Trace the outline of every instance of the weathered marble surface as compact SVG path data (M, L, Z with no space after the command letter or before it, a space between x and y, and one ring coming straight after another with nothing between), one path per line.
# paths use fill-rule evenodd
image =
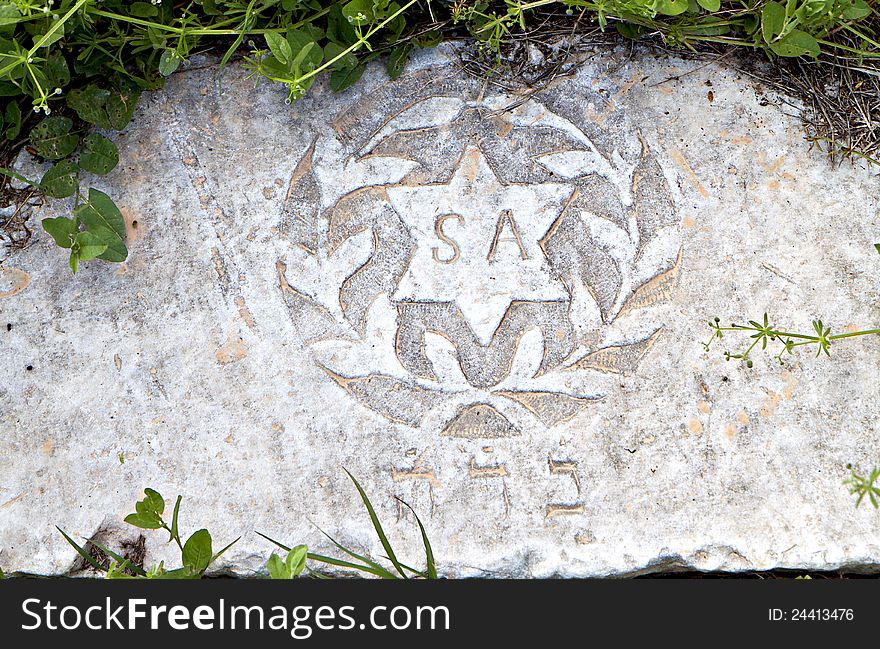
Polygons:
M854 507L842 483L847 461L865 465L878 460L878 342L839 344L830 362L802 353L785 367L759 356L752 371L702 350L710 316L738 321L770 312L801 329L818 316L837 327L878 323L878 180L872 171L847 166L835 171L803 142L797 121L747 79L717 66L604 51L546 92L524 103L462 75L451 48L421 54L402 79L391 83L380 66L368 70L363 83L339 96L320 85L301 103L287 107L280 88L253 88L241 69L228 70L219 95L210 66L172 76L165 90L145 97L132 126L117 138L122 158L117 172L92 184L113 194L129 222L131 258L121 267L91 261L71 279L64 257L40 230L29 248L4 260L0 275L0 566L7 570L60 574L75 558L53 524L79 536L108 535L147 485L185 498L181 524L187 532L206 525L219 543L245 535L219 566L240 575L260 570L272 547L252 532L326 547L315 526L378 557L381 552L343 466L361 479L405 557L419 557L418 530L392 496L411 503L427 524L443 574L451 576L610 575L680 564L699 569L827 568L878 561L877 513ZM148 562L174 555L161 534L147 534ZM31 224L57 210L34 211Z

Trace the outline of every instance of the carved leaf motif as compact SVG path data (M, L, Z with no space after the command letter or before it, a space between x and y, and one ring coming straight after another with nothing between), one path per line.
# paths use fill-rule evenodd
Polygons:
M467 147L476 142L480 142L480 149L496 176L505 182L542 182L550 179L550 174L522 144L527 140L526 136L514 137L508 131L509 125L498 119L488 118L477 109L468 108L453 120L445 124L400 130L386 136L369 149L368 155L389 157L418 162L419 166L404 177L403 184L447 182L451 177Z
M369 187L355 190L343 196L330 208L325 213L329 221L327 236L328 256L331 256L348 238L372 228L375 222L380 219L384 211L391 209L383 189L379 187Z
M486 403L473 403L460 410L453 419L448 422L441 433L442 436L471 439L489 439L513 437L521 434L519 430L512 424L497 410L492 406Z
M607 322L610 317L622 283L622 276L615 260L595 244L589 231L582 221L579 215L566 210L554 227L552 236L547 239L543 249L554 268L560 269L564 280L570 287L579 284L585 287L600 308L603 320Z
M640 132L639 136L642 146L642 152L632 180L633 210L638 227L640 240L640 251L644 248L660 229L677 224L678 213L665 186L665 177L662 169L656 159L650 154L647 142Z
M591 369L606 373L625 374L634 371L640 362L659 338L663 330L662 326L648 338L632 344L606 347L586 355L565 369L571 370L576 369Z
M346 377L339 374L326 367L319 365L331 378L347 392L365 406L393 422L416 427L420 425L423 418L430 409L440 404L448 395L444 392L428 389L411 382L401 380L391 376L380 374L372 374L364 376Z
M329 210L328 255L332 255L342 244L351 237L367 230L373 231L373 252L368 261L350 275L341 285L339 300L346 319L361 335L365 331L367 311L377 296L383 293L391 294L405 270L414 249L414 242L388 201L384 190L378 186L355 191L343 197Z
M284 301L289 311L291 319L297 327L297 334L307 342L323 337L332 335L343 336L344 332L340 327L330 312L318 302L291 286L286 279L287 265L279 259L276 263L276 270L279 280L279 287Z
M557 392L541 391L499 391L494 393L507 398L522 405L540 420L545 426L551 426L571 419L588 407L603 399L603 397L577 397Z
M602 312L603 320L607 322L611 321L613 306L619 293L622 281L621 274L616 262L611 256L597 247L588 255L584 255L580 264L580 279L589 289L591 294L597 302Z
M331 124L339 137L357 147L362 146L390 120L426 98L433 97L446 97L472 100L481 93L481 83L472 77L462 77L454 67L450 66L446 71L431 67L408 74L405 79L389 82L372 91L360 101L345 110L336 117Z
M631 310L646 307L669 299L678 281L682 256L682 252L680 249L677 258L672 268L652 278L637 288L626 301L620 311L618 317L622 317Z
M314 255L319 246L323 228L323 224L319 216L320 200L320 191L314 173L312 164L315 147L315 140L298 164L291 178L282 211L280 228L281 234Z

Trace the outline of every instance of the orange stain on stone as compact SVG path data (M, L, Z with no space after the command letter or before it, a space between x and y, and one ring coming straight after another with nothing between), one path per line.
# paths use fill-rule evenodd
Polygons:
M25 271L15 268L0 268L0 298L7 298L16 295L26 289L31 281L30 275Z
M225 344L216 350L215 355L217 362L222 365L226 365L241 360L247 356L247 348L244 340L234 334L230 334L229 338Z

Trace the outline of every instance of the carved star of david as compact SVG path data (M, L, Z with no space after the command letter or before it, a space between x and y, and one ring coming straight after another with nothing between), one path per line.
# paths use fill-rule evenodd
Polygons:
M455 302L473 331L487 345L513 301L543 302L569 300L569 294L545 256L541 243L559 217L572 193L571 187L563 183L504 184L496 176L479 147L471 146L465 151L449 183L387 187L387 196L416 240L417 248L392 297L396 302Z

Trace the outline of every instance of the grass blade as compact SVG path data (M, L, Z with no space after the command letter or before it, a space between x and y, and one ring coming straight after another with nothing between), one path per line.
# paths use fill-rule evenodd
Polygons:
M260 531L254 531L257 535L267 540L280 548L285 551L290 552L291 548L271 538L266 535L259 532Z
M428 579L437 579L437 575L435 561L433 551L425 529L415 510L407 503L397 497L397 500L409 509L413 514L417 522L420 529L425 550L427 566L426 571Z
M384 579L396 579L395 575L381 568L377 569L366 565L362 565L322 555L312 553L308 553L308 559L340 567L354 569L360 571L369 573Z
M394 566L404 579L409 578L397 559L392 547L383 530L375 511L366 494L358 482L350 472L344 468L345 471L353 482L357 489L367 509L375 530L388 557Z
M319 530L325 536L339 549L353 558L364 563L372 568L379 575L386 579L395 579L398 577L376 562L345 547L328 534L319 528Z
M218 552L214 554L211 560L212 564L215 561L240 540L240 536L233 541Z
M92 539L91 543L100 550L113 559L118 563L121 571L124 567L128 567L131 571L140 576L144 576L146 574L144 570L129 560L110 550Z
M94 568L99 571L104 572L105 570L89 553L80 546L68 535L59 527L57 525L56 528L64 537L67 541L78 553L88 563Z
M424 571L416 569L406 564L401 562L401 566L406 570L412 573L418 577L427 578L427 573ZM384 558L388 559L387 557L383 557Z
M369 573L384 579L392 578L396 578L393 574L383 568L378 564L344 547L326 533L319 529L336 547L345 552L354 558L363 561L367 565L362 565L310 552L306 555L310 560ZM264 534L257 531L256 534L267 540L282 549L289 552L291 548L280 542Z

